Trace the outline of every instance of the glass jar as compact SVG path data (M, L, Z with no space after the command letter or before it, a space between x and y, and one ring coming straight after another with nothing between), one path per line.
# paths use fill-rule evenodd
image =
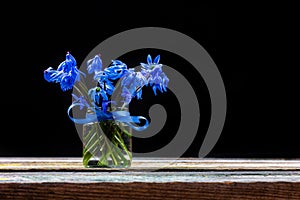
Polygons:
M131 166L132 156L132 132L130 128L123 123L117 122L113 120L105 120L107 121L94 122L83 124L83 133L82 137L83 145L83 164L85 167L92 168L106 167L111 168L126 168Z

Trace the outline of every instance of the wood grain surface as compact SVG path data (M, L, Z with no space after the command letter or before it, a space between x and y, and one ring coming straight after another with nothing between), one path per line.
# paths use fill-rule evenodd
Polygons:
M0 157L0 171L35 171L33 170L42 171L66 171L70 170L81 171L132 171L165 171L213 171L252 170L293 170L300 170L300 160L294 159L231 159L185 158L137 158L133 159L132 164L130 168L122 169L100 168L84 168L81 161L81 158L74 158L70 157L66 158L56 157L58 158L40 157L35 158L29 157L18 158L6 157Z
M300 200L300 160L268 159L200 159L190 158L171 160L173 159L160 159L154 158L144 159L135 159L129 169L83 168L80 158L0 158L0 200L11 199L17 200L22 199L56 199L60 200L65 199L145 199L215 199L219 200L230 199L265 199L269 200L283 199Z

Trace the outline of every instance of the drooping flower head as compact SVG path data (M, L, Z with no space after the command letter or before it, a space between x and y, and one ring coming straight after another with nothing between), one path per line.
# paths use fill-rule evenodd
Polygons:
M114 80L116 80L120 78L126 74L128 70L127 69L127 65L121 61L119 60L112 60L112 63L108 68L104 69L104 71L107 75L109 79Z
M141 99L142 97L142 87L146 85L147 85L147 80L141 72L135 72L134 69L130 69L123 78L121 82L122 89L122 93L121 96L124 97L124 102L128 104L129 102L130 104L131 99L135 97L138 99Z
M78 70L76 65L76 61L74 57L68 52L67 52L65 61L61 62L57 68L57 70L55 70L51 67L50 67L44 71L44 79L49 82L51 82L60 83L61 89L64 91L71 89L72 89L76 81L80 81L80 77L79 73L80 73L84 74Z
M95 74L99 73L102 69L102 61L100 57L100 55L97 55L93 58L88 60L87 63L87 70L89 74L95 73Z
M102 92L101 94L101 88L99 87L95 87L90 89L89 88L88 94L89 96L93 101L94 102L97 104L99 104L101 99L101 97L106 100L108 100L108 98L106 94Z
M147 78L147 82L152 88L155 95L157 95L156 89L157 91L157 89L161 92L165 92L167 91L167 87L169 80L165 73L162 70L162 64L159 64L160 59L160 55L156 56L154 60L155 61L152 61L152 57L149 54L147 57L147 64L143 63L140 63L142 67L141 73Z
M66 73L70 72L74 67L75 69L77 64L75 58L68 52L66 53L66 57L65 61L61 62L57 69L58 71L62 71Z

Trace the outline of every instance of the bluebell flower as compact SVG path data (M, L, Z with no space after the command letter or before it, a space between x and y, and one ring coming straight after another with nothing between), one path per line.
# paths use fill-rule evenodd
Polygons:
M160 59L160 55L156 56L154 60L152 62L152 58L151 55L148 55L147 58L147 64L143 63L140 63L143 69L148 70L154 69L153 68L158 66L162 66L162 64L159 64Z
M87 61L87 69L89 74L93 73L97 74L98 73L102 70L102 61L99 55L96 55L95 57Z
M109 81L109 77L105 72L101 71L99 73L95 74L95 80L99 81L98 82L99 87L104 91L102 92L108 93L106 94L112 95L113 92L115 88L113 83L110 79Z
M67 52L65 61L61 62L57 69L58 71L62 71L66 73L67 73L73 69L75 66L76 68L77 63L74 57L68 52Z
M147 85L147 80L143 75L141 72L135 72L134 69L130 69L127 74L125 74L121 82L121 86L123 87L121 96L125 98L124 102L125 102L129 103L131 98L136 97L137 99L141 99L142 97L142 87L145 85ZM131 97L128 96L131 95ZM127 89L124 89L125 88Z
M95 87L90 89L89 88L88 94L91 99L97 104L99 104L101 99L101 94L100 92L101 88L99 87ZM107 98L107 97L108 96L104 97Z
M147 58L147 63L149 64L141 63L142 68L141 72L143 75L143 76L147 78L147 82L152 88L155 95L157 95L156 89L157 91L157 89L161 92L165 92L167 91L167 87L169 80L165 73L162 70L162 64L159 64L160 58L160 56L159 55L155 57L154 61L152 63L152 59L150 55L148 55Z
M114 80L121 78L123 75L127 73L127 65L119 60L112 60L112 63L108 68L104 69L104 71L107 75L109 79Z
M109 97L110 94L111 96L113 92L115 88L115 87L113 83L110 79L110 75L103 71L100 71L95 73L94 78L98 83L98 87L94 88L90 93L93 97L91 98L94 99L97 104L100 104L100 100L103 101L107 101Z
M156 90L157 89L161 92L165 92L167 91L167 87L169 80L165 73L162 71L161 67L156 66L156 67L149 72L150 76L149 75L148 81L149 85L153 87L152 88L154 92L155 95L157 95Z
M104 101L108 101L109 99L109 95L112 95L114 89L110 88L110 86L106 87L104 82L103 84L99 84L101 85L93 88L91 88L88 92L88 94L93 101L98 105Z
M60 88L64 91L68 90L72 88L76 81L80 81L80 77L79 73L85 74L79 70L77 69L76 62L75 58L68 52L67 52L65 61L61 62L58 67L56 71L51 67L50 67L44 71L44 79L48 81L49 82L53 82L60 83Z

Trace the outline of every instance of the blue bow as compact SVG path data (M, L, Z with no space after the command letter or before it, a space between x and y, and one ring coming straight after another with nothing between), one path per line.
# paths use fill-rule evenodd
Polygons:
M112 120L127 124L129 126L135 130L140 131L144 130L149 126L149 122L148 121L145 117L141 116L131 116L129 112L127 111L121 111L103 112L102 110L98 109L94 110L94 113L87 113L85 118L74 118L70 115L70 111L76 106L82 106L82 104L80 103L74 103L69 107L67 112L70 119L75 123L79 124L83 124L93 122L98 122L108 120ZM141 123L141 120L145 120L145 124L142 126L137 126L136 123Z

